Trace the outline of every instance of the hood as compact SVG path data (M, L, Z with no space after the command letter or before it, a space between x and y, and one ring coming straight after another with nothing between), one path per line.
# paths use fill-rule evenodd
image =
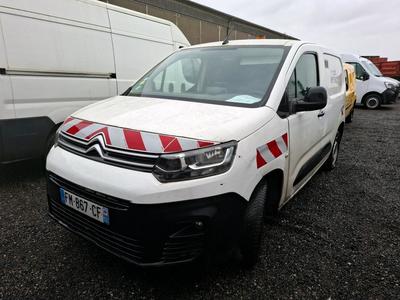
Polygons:
M400 85L399 84L399 81L396 80L392 78L383 76L379 76L381 77L374 77L378 80L384 84L386 82L388 82L394 84L396 86Z
M118 96L93 104L82 109L73 114L73 117L93 122L119 127L148 132L209 141L216 142L224 142L232 140L241 140L258 129L272 119L275 114L273 110L265 106L257 108L248 108L232 106L200 103L167 99L121 96Z
M384 80L382 81L393 83L395 85L399 86L400 84L400 82L397 80L390 77L380 77Z

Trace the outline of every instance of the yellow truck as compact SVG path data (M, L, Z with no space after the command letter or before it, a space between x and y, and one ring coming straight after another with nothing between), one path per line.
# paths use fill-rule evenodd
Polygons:
M345 111L346 123L351 123L353 117L355 104L356 102L356 78L355 69L352 65L345 63L344 64L345 75L346 87L346 92Z

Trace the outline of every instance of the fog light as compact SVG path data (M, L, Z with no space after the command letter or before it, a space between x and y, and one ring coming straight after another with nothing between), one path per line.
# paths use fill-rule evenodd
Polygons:
M202 221L197 221L196 220L195 225L197 229L202 229L204 225Z

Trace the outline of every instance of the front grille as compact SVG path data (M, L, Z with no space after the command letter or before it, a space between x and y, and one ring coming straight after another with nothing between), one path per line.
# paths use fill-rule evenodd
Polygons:
M58 145L65 150L90 159L121 167L147 172L151 172L159 157L157 154L150 154L131 151L127 151L110 147L105 144L102 135L99 135L89 141L81 140L60 132L58 138Z
M48 175L49 180L54 183L57 187L61 187L86 199L91 199L98 204L105 206L109 208L120 210L128 210L131 203L129 201L120 199L115 197L112 197L96 191L86 188L79 186L64 179L52 173Z
M165 222L160 220L161 218L150 213L149 205L132 204L128 201L109 196L80 186L49 173L48 182L49 207L51 216L71 231L95 243L102 248L130 262L141 265L166 264L191 261L201 255L204 250L205 240L205 228L197 228L194 221ZM62 204L59 198L59 191L60 187L84 198L109 208L110 220L110 225L106 225ZM168 211L163 210L162 216Z
M83 236L88 239L94 242L101 247L112 252L119 256L131 261L140 263L143 262L144 252L144 246L139 243L138 241L112 231L108 230L99 224L87 219L82 215L71 210L61 204L50 200L51 212L54 218L60 221L68 227L72 231Z

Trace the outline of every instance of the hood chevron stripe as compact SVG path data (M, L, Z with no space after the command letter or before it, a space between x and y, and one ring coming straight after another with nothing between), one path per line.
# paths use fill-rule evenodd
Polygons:
M178 137L147 132L101 124L69 117L65 121L61 127L61 132L76 138L87 141L99 135L103 137L105 144L109 146L125 150L138 151L152 153L169 153L178 152L196 149L210 146L215 144L214 142Z

